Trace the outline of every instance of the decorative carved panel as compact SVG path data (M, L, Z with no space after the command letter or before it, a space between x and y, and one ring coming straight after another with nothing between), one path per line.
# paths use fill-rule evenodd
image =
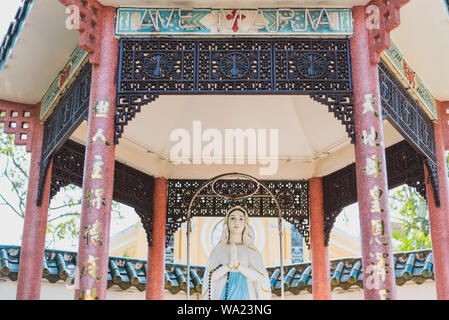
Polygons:
M334 113L336 118L342 122L350 138L355 142L353 120L352 87L350 74L349 41L344 39L272 39L236 38L226 39L121 39L120 64L118 83L115 144L123 133L124 127L144 105L155 100L160 94L296 94L309 95L316 101L328 106L329 111Z
M373 17L379 20L378 27L369 28L369 41L371 57L371 64L377 64L380 60L379 54L384 50L387 49L390 44L390 32L400 24L400 8L411 0L391 0L387 1L383 0L371 0L367 6L367 12L371 15L378 15Z
M308 181L285 181L263 180L262 182L267 186L277 199L282 210L283 218L299 230L309 245L309 216ZM207 186L203 191L196 201L194 201L192 208L192 216L215 217L224 217L228 209L235 205L240 205L246 209L250 217L278 217L274 201L270 198L256 197L252 197L242 200L228 200L214 196L211 186ZM167 244L183 222L187 221L187 213L189 204L194 194L207 180L184 180L168 179L167 222ZM248 195L255 191L256 184L248 180L222 180L215 183L215 189L219 194L234 195ZM268 195L266 191L261 188L254 194L255 196Z
M387 174L388 178L388 188L392 189L401 185L406 184L415 188L420 195L427 199L425 184L424 167L425 157L413 148L408 142L404 140L386 149ZM345 207L357 202L357 194L356 171L355 164L352 164L323 178L324 209L325 217L325 221L324 226L326 238L326 245L328 245L330 234L336 219L340 213Z
M4 123L3 132L6 134L14 134L14 144L26 146L26 152L31 152L32 141L33 143L32 135L35 118L37 113L38 106L29 106L12 102L0 100L0 123Z
M59 0L64 6L68 7L70 13L77 18L77 14L79 14L79 26L74 26L80 31L79 42L79 47L90 53L90 64L98 65L100 61L101 28L103 17L103 6L96 0ZM73 8L76 8L80 12L72 12Z
M357 202L357 192L356 175L355 164L351 164L345 168L323 177L323 193L324 221L325 243L328 246L330 235L336 219L341 212L345 207Z
M431 120L391 71L387 67L384 62L379 62L379 72L380 90L382 106L382 113L413 147L426 157L425 163L428 166L437 206L440 205L438 176L436 166L436 150L434 134L434 126Z
M134 208L141 219L143 226L147 233L147 239L150 246L152 241L152 226L153 200L154 178L137 170L116 161L114 172L114 182L113 199L116 201ZM54 157L52 169L51 184L51 199L55 196L61 188L70 184L80 187L82 187L85 153L85 148L86 147L71 140L67 140Z

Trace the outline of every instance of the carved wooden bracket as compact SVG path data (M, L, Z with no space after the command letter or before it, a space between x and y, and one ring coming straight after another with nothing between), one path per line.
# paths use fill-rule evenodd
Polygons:
M371 64L378 64L380 60L380 53L390 46L390 31L400 25L400 8L411 0L371 0L367 6L367 12L370 12L370 6L375 6L374 14L378 14L379 22L378 26L369 29L369 37L371 57Z
M0 123L4 123L4 133L9 134L15 134L15 145L26 145L26 152L31 152L32 140L32 135L34 123L37 123L35 117L39 117L39 111L40 105L32 106L8 101L0 100Z
M65 7L73 6L78 9L71 13L77 15L79 12L79 17L75 17L75 21L79 21L79 26L74 26L79 28L80 35L79 40L79 47L90 53L90 63L98 66L100 54L101 34L102 16L103 6L96 0L59 0Z

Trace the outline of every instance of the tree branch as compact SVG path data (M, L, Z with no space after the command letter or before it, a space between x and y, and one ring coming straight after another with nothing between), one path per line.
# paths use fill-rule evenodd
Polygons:
M18 169L28 180L28 175L22 167L16 162L14 157L13 156L12 154L11 157L13 163L16 168L18 168Z
M24 217L24 215L17 211L12 204L5 199L1 193L0 196L5 203L0 204L1 205L6 205L11 208L14 213L23 219Z
M74 206L79 205L81 204L81 200L79 200L75 203L71 204L66 203L60 206L54 207L49 208L49 210L56 210L65 208Z
M9 161L10 158L8 156L5 167L4 175L8 180L11 184L19 200L19 208L23 215L25 205L24 204L24 200L16 186L14 182L10 177L8 173Z
M81 214L78 212L70 212L72 213L67 213L63 214L51 219L49 219L47 223L49 223L62 218L64 217L71 216L77 216Z

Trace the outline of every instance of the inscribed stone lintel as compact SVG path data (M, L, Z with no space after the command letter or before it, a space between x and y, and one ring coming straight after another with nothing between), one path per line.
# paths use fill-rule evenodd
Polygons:
M240 8L218 9L200 8L196 9L186 8L117 8L116 36L140 36L157 35L186 36L190 35L201 36L234 35L279 36L283 35L290 36L353 36L352 12L350 8L284 8L254 9Z

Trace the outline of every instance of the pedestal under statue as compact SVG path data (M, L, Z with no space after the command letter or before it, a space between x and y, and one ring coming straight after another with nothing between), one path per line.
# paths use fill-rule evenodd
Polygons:
M248 214L242 207L237 206L230 209L226 214L221 238L218 244L212 251L208 259L203 279L202 294L203 299L208 300L264 300L271 299L271 289L267 272L263 262L263 258L255 246L252 238L250 234L250 228Z

